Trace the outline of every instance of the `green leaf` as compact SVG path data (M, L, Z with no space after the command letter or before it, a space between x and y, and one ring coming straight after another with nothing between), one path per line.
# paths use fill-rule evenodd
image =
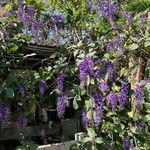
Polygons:
M75 98L73 101L73 103L74 109L78 109L78 104Z
M91 137L95 137L96 135L96 134L93 128L89 128L88 127L87 132L90 138Z
M130 48L128 49L133 50L137 50L135 49L139 48L139 45L135 43L134 43L128 47Z
M101 144L103 143L103 141L101 137L97 137L96 139L96 143Z
M10 48L11 53L12 52L16 52L18 49L18 45L14 45L14 46Z
M87 142L91 141L91 138L89 137L87 137L82 140L83 143L87 143Z
M150 114L146 115L145 115L143 119L145 122L150 122Z
M11 88L6 88L6 96L11 99L15 98L14 97L14 90Z

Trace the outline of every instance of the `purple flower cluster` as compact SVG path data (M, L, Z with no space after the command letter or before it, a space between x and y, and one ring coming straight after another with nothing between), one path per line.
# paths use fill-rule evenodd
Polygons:
M87 119L87 115L86 112L82 112L82 122L85 128L89 128L90 126L90 122L88 118Z
M147 19L146 15L141 15L139 19L139 28L142 29L144 28L146 23Z
M114 42L116 45L120 45L122 41L121 37L119 35L115 37Z
M94 122L96 127L97 128L98 128L100 123L101 123L103 115L103 102L102 98L99 94L95 93L93 94L93 98L95 102L95 109L93 113Z
M24 13L23 22L24 29L27 29L29 25L29 17L27 13Z
M103 107L101 106L96 106L96 107L93 114L94 121L96 128L98 128L102 120L103 116Z
M18 14L17 15L18 19L17 17L18 21L18 22L22 22L23 20L23 4L22 0L18 0Z
M143 100L142 91L142 87L138 85L137 86L134 92L135 101L136 99L137 103L141 102L142 98Z
M106 82L104 81L102 82L100 82L99 85L99 89L103 92L107 91L109 87L108 86Z
M94 92L93 97L94 101L96 106L102 106L103 100L101 96L99 94L95 93Z
M142 131L144 127L144 123L138 120L138 121L135 122L135 125L137 129L141 131L141 129Z
M56 25L60 25L59 24L64 22L64 14L54 14L53 17L54 21Z
M120 94L118 96L118 101L121 108L123 108L128 99L129 85L128 83L123 83L121 87Z
M46 88L46 83L43 79L39 81L39 91L40 95L42 95L43 96L45 92Z
M109 52L114 50L115 48L114 43L111 41L107 43L106 47L106 51Z
M27 126L27 122L28 122L26 117L24 116L20 116L17 120L16 125L17 129L25 128Z
M116 35L118 36L114 37L114 40L109 41L106 46L106 52L111 52L117 50L117 51L119 54L123 54L123 50L124 51L121 44L122 44L122 39L120 35Z
M63 92L64 84L64 75L63 71L62 71L58 73L56 81L57 83L57 88L60 94L61 93Z
M65 113L65 109L66 105L65 106L65 101L67 98L67 96L66 95L62 95L58 97L57 102L57 114L59 118L62 118L63 117Z
M112 109L113 113L114 112L117 106L117 97L112 91L108 94L106 100L107 98L108 103Z
M90 75L91 71L92 73L94 63L93 62L92 58L89 56L85 56L83 61L81 62L79 66L80 78L80 82L84 85L86 85L86 81L87 75Z
M92 6L91 4L91 0L86 0L85 8L88 10L90 10Z
M17 88L22 97L26 96L25 95L25 89L24 85L20 83L20 84L17 85Z
M30 16L34 16L35 12L33 7L30 5L29 4L26 8L26 13Z
M114 18L114 15L118 12L119 8L117 4L108 0L109 1L103 1L99 3L99 8L100 14L104 17L109 20Z
M6 106L2 107L0 107L0 122L2 127L6 127L8 125L11 113L10 107Z
M124 19L125 18L129 25L131 25L132 21L132 17L130 13L131 12L124 12L123 15Z
M106 63L105 66L108 73L111 73L113 70L114 66L112 62L113 61L110 61Z
M124 137L123 140L123 146L124 150L130 150L130 146L129 137Z

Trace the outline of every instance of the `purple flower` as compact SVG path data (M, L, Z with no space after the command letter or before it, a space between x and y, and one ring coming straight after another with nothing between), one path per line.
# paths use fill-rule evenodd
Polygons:
M66 105L65 106L65 101L67 98L67 96L66 95L62 95L58 97L57 102L57 114L59 118L62 118L63 117L65 113L65 109Z
M24 29L27 29L29 25L29 17L27 13L24 13L23 20Z
M111 73L113 70L114 66L112 62L113 61L110 61L106 63L105 66L108 73Z
M90 10L92 6L91 4L91 0L86 0L85 8L88 10Z
M11 30L7 28L6 27L3 31L5 36L7 37L5 38L9 38L11 34Z
M103 104L103 100L101 96L99 94L95 93L94 92L93 97L94 101L96 106L102 106Z
M43 20L39 20L32 22L31 27L31 33L34 35L36 35L37 31L41 28L43 24Z
M20 84L17 85L17 88L22 97L26 96L25 95L25 90L24 85L20 83Z
M112 109L113 113L114 112L117 106L117 97L112 91L107 95L107 99L108 103Z
M94 109L93 115L94 121L96 128L98 128L102 120L103 116L103 107L101 106L96 106L95 111Z
M23 5L22 0L18 0L18 14L17 15L18 19L17 17L18 22L22 22L23 20Z
M11 107L5 106L4 107L0 107L0 122L2 127L6 127L8 125L10 118L11 111L10 108Z
M34 16L35 12L32 6L30 5L29 4L26 8L26 13L30 16Z
M120 36L116 36L114 40L114 42L116 45L120 45L122 40L121 41L121 37Z
M143 131L144 126L143 122L142 122L138 120L138 121L135 122L135 125L137 129L141 131L142 129Z
M57 81L57 88L60 94L61 92L62 94L63 90L64 86L63 88L64 80L64 75L63 71L62 71L58 73L56 81Z
M114 50L114 44L111 40L108 44L107 42L106 49L106 51L109 52Z
M113 19L114 15L117 13L119 8L117 4L110 1L103 1L99 3L99 8L100 14L104 17L109 20L112 19Z
M125 18L129 25L131 25L132 21L132 18L130 12L124 12L123 17Z
M90 126L90 122L88 118L87 119L87 115L86 112L83 112L82 115L82 122L85 128L89 128Z
M58 24L64 22L64 14L54 14L53 17L56 24Z
M135 99L137 102L137 103L141 102L141 101L143 98L142 94L142 90L141 86L137 85L136 90L135 88L134 95Z
M42 95L43 96L45 92L46 88L46 82L44 80L40 80L39 83L39 91L40 95Z
M92 73L94 63L93 62L93 61L90 56L88 56L84 57L84 60L80 63L79 67L80 77L80 82L84 85L86 85L86 81L87 75L90 75L91 71Z
M108 90L108 86L106 82L104 81L102 82L100 82L99 85L99 89L103 92L107 91Z
M142 29L145 27L147 19L146 15L141 15L139 19L140 20L139 23L139 28Z
M24 116L20 116L17 120L16 125L17 129L25 128L27 125L27 118Z
M124 150L130 150L130 146L129 137L124 137L123 140L123 146Z
M93 94L93 98L95 102L95 109L93 113L94 122L96 127L97 129L102 119L103 115L103 100L101 96L99 94L95 93Z
M92 70L91 71L91 77L94 79L99 78L99 79L103 77L104 77L104 71L98 70L99 69L94 69Z
M118 101L121 108L123 108L128 99L129 85L128 83L123 83L121 87L120 93L118 97Z
M10 26L14 26L16 24L13 22L8 22L9 27Z

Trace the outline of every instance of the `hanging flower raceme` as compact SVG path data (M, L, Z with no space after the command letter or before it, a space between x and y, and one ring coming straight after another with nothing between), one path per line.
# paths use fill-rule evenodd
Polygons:
M114 66L112 62L113 61L110 61L105 64L105 65L107 72L107 73L111 73L113 70Z
M114 42L117 46L121 44L122 40L120 36L119 35L115 37Z
M124 150L130 150L130 146L129 137L124 137L123 140L123 146Z
M26 117L24 116L20 116L17 120L16 125L17 129L25 128L27 126L27 122L28 122Z
M124 12L123 15L124 19L125 18L129 25L131 25L132 21L132 17L130 13L131 12Z
M45 92L46 88L46 83L43 79L39 81L39 91L40 95L42 95L43 96Z
M59 24L64 22L64 14L61 14L57 13L53 15L53 18L56 25L60 25Z
M99 89L103 92L107 91L109 88L106 82L104 81L103 81L99 83Z
M23 4L22 0L18 0L18 14L17 15L18 19L17 17L18 22L22 22L23 20Z
M57 111L57 114L59 118L62 118L64 116L65 112L66 105L65 104L65 99L66 101L68 97L66 96L68 95L60 95L59 97L58 95L57 104L57 109L56 107Z
M139 120L135 122L135 125L138 130L141 131L144 129L144 123L141 121Z
M121 108L123 108L128 99L129 85L128 83L123 83L121 87L120 94L118 96L118 101Z
M111 91L107 96L107 101L110 106L111 107L113 112L114 112L117 106L117 96Z
M103 116L103 102L102 98L99 94L95 93L93 94L93 98L95 102L95 110L93 111L93 115L94 121L96 128L98 128L102 120Z
M117 13L119 9L118 5L117 4L113 2L108 0L109 1L103 1L99 3L99 8L100 14L104 17L109 20L114 18L114 15L117 14Z
M25 30L27 30L29 25L29 17L27 13L24 13L23 20L23 25Z
M0 123L2 128L7 127L8 123L9 123L11 112L10 107L6 106L2 107L0 107Z
M106 51L109 52L113 51L115 47L114 43L111 41L107 43L106 47Z
M90 10L92 6L91 4L91 0L86 0L85 8L88 10Z
M64 83L64 75L63 71L62 71L58 73L56 81L57 83L57 87L59 94L63 93Z
M134 92L134 96L137 103L141 102L142 98L143 100L142 91L142 87L138 85L137 84L135 91Z
M35 12L33 7L30 5L29 4L26 8L26 13L30 16L34 16Z
M85 56L83 60L80 64L79 66L80 78L80 82L84 85L86 85L87 76L90 75L93 69L93 65L94 65L92 58L89 56Z
M87 117L87 113L86 112L82 112L82 122L85 128L89 128L90 126L90 122L88 118Z

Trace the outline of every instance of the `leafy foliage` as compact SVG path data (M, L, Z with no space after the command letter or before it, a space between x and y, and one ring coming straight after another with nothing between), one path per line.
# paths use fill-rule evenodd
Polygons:
M40 68L36 71L27 70L25 71L12 71L5 57L0 63L1 67L1 72L4 72L7 67L11 73L1 84L0 91L0 103L2 106L9 105L12 107L12 117L16 121L19 115L17 114L23 114L30 119L30 123L33 123L35 113L37 106L46 107L48 108L57 106L57 110L60 118L65 116L64 111L66 107L73 107L78 112L83 111L85 115L74 115L79 117L83 116L82 121L87 133L87 137L74 146L74 149L80 149L84 148L91 149L127 149L131 148L142 149L148 149L150 140L148 140L150 128L149 83L150 74L149 71L149 53L150 41L149 37L150 33L150 27L147 18L149 6L149 1L133 1L130 5L124 1L101 1L89 0L88 3L84 0L69 0L65 1L57 0L52 0L44 2L41 0L36 1L32 0L26 0L19 4L18 1L2 4L0 14L0 18L1 24L0 33L2 33L0 40L1 44L1 56L4 53L13 53L20 54L21 48L24 42L29 43L60 46L62 47L53 53L48 59L52 60L50 64ZM145 63L145 74L142 81L138 82L136 90L132 88L133 76L137 71L138 67L138 59L144 56ZM30 5L30 15L25 16ZM18 16L22 16L22 20L18 20ZM60 77L60 72L65 74ZM10 10L14 11L12 16ZM129 10L132 12L127 12Z

